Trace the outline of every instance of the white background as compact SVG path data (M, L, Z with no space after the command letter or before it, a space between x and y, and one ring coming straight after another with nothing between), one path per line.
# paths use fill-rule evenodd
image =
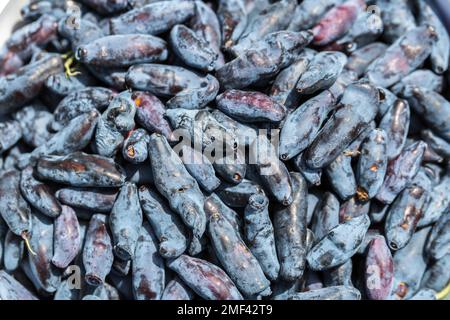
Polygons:
M29 0L14 0L10 1L6 0L0 0L0 49L4 43L9 37L11 33L13 27L15 23L21 20L20 10Z
M2 12L2 11L6 5L8 1L9 0L0 0L0 12Z

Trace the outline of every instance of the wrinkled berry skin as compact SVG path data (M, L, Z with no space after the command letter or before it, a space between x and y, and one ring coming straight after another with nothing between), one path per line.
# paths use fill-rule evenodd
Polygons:
M312 34L309 32L300 32L298 33L286 31L280 31L280 32L267 35L264 39L260 40L254 49L247 50L235 59L227 63L217 71L217 77L222 87L226 89L242 89L265 80L275 75L283 68L288 66L312 39Z
M275 235L275 242L280 268L279 277L284 280L289 281L294 281L302 276L305 268L306 255L307 251L307 208L308 204L306 200L307 196L307 183L300 173L290 172L293 188L293 201L291 205L285 208L281 207L274 213L273 223Z
M237 138L239 146L249 146L256 138L257 134L257 130L254 126L247 124L243 124L232 118L227 115L219 110L213 110L211 114L215 120L219 122L225 129Z
M201 81L194 73L184 68L175 66L168 66L157 64L145 64L141 65L137 65L130 68L127 75L127 83L135 89L140 90L147 90L158 96L170 96L175 95L182 90L190 87L199 86Z
M75 28L71 27L71 22L67 23L67 19L62 19L59 23L58 27L58 31L61 36L71 41L72 49L75 53L78 46L95 40L101 38L105 36L105 34L98 24L83 18L82 17L79 21L80 28Z
M371 300L385 300L390 295L392 288L394 273L394 262L390 251L383 236L376 236L370 243L367 250L365 265L365 274L364 272L366 293Z
M353 256L357 251L359 246L362 242L370 224L369 218L365 215L361 215L361 216L353 218L341 224L330 230L328 234L313 247L307 256L308 265L313 270L326 270L341 264L345 262Z
M147 160L148 156L148 146L149 136L145 129L140 128L131 132L128 138L124 141L122 149L122 155L124 159L128 161L136 164L138 163L142 163Z
M276 102L269 97L261 93L236 90L228 90L216 97L217 108L230 116L245 122L272 122L277 123L283 120L286 114L286 109L281 105Z
M246 26L248 19L247 12L244 1L240 0L220 0L219 5L217 11L217 16L219 20L221 27L222 42L225 48L230 48L234 43L240 37Z
M410 30L387 49L385 53L371 64L368 69L367 74L368 79L377 86L389 87L397 82L421 65L430 54L434 43L437 37L434 27L425 25Z
M376 196L383 183L388 163L387 148L388 141L391 143L383 129L376 129L369 134L369 135L363 143L361 149L361 154L359 159L356 173L358 186L366 193L368 198L371 199Z
M243 241L241 236L232 225L219 210L209 211L208 235L215 254L223 267L239 289L245 296L253 296L263 291L269 287L270 283L265 276L261 266L258 261Z
M105 67L127 67L134 64L145 63L160 62L166 60L168 56L167 45L165 41L159 38L149 35L114 35L98 39L87 44L82 45L77 48L75 57L79 61L89 65L93 65Z
M95 109L102 111L107 108L114 95L113 91L100 87L89 87L73 92L68 95L59 103L54 112L54 119L51 125L52 130L59 131L68 124L71 120L84 113L87 113Z
M281 159L286 161L291 159L305 150L316 137L329 112L335 107L335 98L330 91L324 91L300 106L294 111L292 113L288 114L281 130L279 151L281 155Z
M119 187L123 185L126 177L122 168L110 159L95 155L90 155L79 152L63 156L49 156L43 157L38 161L37 168L38 175L46 180L54 181L63 184L75 187L107 187L105 188Z
M201 109L215 98L219 90L219 84L216 78L208 74L203 78L192 72L182 67L156 64L143 64L141 65L135 65L130 68L126 76L126 83L133 88L139 90L148 91L158 96L167 97L173 97L165 104L169 108Z
M127 12L114 18L110 22L111 34L145 34L156 35L162 33L171 29L174 25L182 23L194 15L195 11L195 3L192 1L163 1L150 4Z
M296 92L295 87L299 79L308 68L309 65L316 53L314 50L309 49L305 49L300 55L292 64L281 71L275 79L270 91L270 96L277 102L289 108L296 108L298 103L299 98L299 94Z
M215 148L226 151L226 154L220 153L214 157L215 161L214 160L215 169L221 171L222 175L225 180L231 180L232 183L236 183L240 182L246 171L246 164L243 157L243 152L238 143L238 138L217 120L210 114L206 110L202 110L195 116L191 135L193 141L199 138L198 135L200 129L202 146L205 151L205 155L209 156L208 152L210 152L211 148ZM229 174L233 170L237 170L231 173L239 173L241 177L231 178L230 179ZM218 168L217 165L222 165L226 168ZM230 168L225 167L230 164Z
M195 14L191 21L192 28L198 36L205 40L211 49L217 56L215 63L215 67L221 67L225 62L224 57L221 51L222 43L222 37L220 24L219 19L216 14L209 5L201 1L195 1Z
M52 75L46 80L45 87L49 92L51 96L52 95L58 98L63 99L68 95L75 91L81 90L96 85L96 81L94 77L90 75L86 69L80 66L80 74L68 78L64 72L58 74Z
M136 112L136 107L131 97L131 92L125 91L114 98L107 109L102 115L98 123L95 135L95 146L98 153L99 154L106 157L112 157L123 142L126 134L127 134L135 128L135 122L134 120Z
M162 136L157 134L153 134L150 139L149 148L151 163L156 186L159 192L167 199L172 210L179 214L184 222L193 232L196 237L200 238L204 233L206 226L206 216L203 209L204 201L204 197L195 179L189 174L181 160L171 148L166 139Z
M340 52L331 52L323 51L314 56L305 73L302 74L297 82L296 89L300 94L313 94L320 90L329 89L336 81L338 77L342 72L347 61L346 55Z
M97 188L72 188L63 188L58 190L55 195L60 202L68 206L87 210L100 213L110 213L113 207L115 200L117 196L117 191L113 189Z
M34 178L33 173L33 168L30 166L21 171L20 188L21 192L24 197L33 207L49 217L54 218L58 217L61 213L62 209L60 204L54 195L50 187L46 184L39 181Z
M218 54L213 51L205 40L196 35L194 31L183 25L177 25L171 30L170 37L170 41L173 49L177 56L187 65L199 70L209 72L213 71L215 68L216 62L218 58Z
M97 287L101 285L105 282L105 277L110 273L113 262L113 248L110 235L107 229L107 215L96 214L91 217L86 235L83 251L83 264L86 271L85 279L88 284Z
M328 165L365 129L375 117L378 111L379 99L378 90L370 84L355 84L347 87L341 100L342 107L328 120L316 138L307 150L305 156L307 165L312 168L322 168Z
M207 261L185 255L183 255L176 259L168 261L168 267L172 270L177 273L179 277L199 295L203 298L209 300L242 300L242 297L238 290L231 280L223 270Z
M52 259L52 263L59 268L64 269L74 260L79 253L82 247L80 226L75 212L73 209L67 206L62 206L61 215L55 219L54 226L54 253Z
M131 183L125 183L122 187L118 195L109 217L109 223L113 240L114 252L116 256L125 261L133 258L136 245L139 234L139 229L143 221L143 217L138 195L138 190L136 185Z
M238 56L242 54L246 50L251 49L253 44L258 41L263 37L271 33L285 29L288 25L293 15L295 7L295 1L289 0L283 0L276 3L274 3L266 7L265 10L260 10L257 15L248 20L248 24L241 35L240 35L238 43L231 48L233 53Z
M45 82L50 75L58 73L62 71L62 59L57 55L52 54L43 59L25 66L20 69L15 73L7 77L0 78L0 115L5 115L18 109L35 98L40 92Z
M160 300L164 291L165 281L165 270L164 261L158 252L156 238L151 229L149 223L144 223L140 230L132 261L132 280L134 297L138 300Z
M273 225L270 219L268 209L269 201L265 195L261 194L257 194L249 197L249 202L245 210L244 219L245 225L244 230L246 242L250 250L258 260L267 278L273 281L277 279L279 274L280 266L277 255L275 244L275 238Z
M419 170L421 161L425 150L425 144L423 141L419 141L404 149L398 157L390 161L388 165L384 182L376 197L380 201L386 204L392 203L397 195L401 192L416 174Z
M139 189L139 198L143 213L144 213L151 225L159 244L159 254L164 258L175 258L184 253L187 247L187 241L188 241L185 228L178 216L173 212L162 198L155 192L145 186L141 186Z
M20 187L20 172L14 170L3 172L0 178L0 213L3 219L6 223L11 231L18 236L22 236L31 231L32 224L31 219L31 210L28 204L21 194Z

